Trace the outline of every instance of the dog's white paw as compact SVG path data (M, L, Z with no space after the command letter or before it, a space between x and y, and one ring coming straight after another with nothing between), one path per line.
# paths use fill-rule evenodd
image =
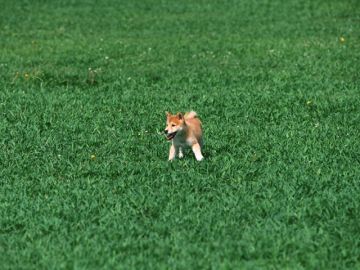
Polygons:
M198 156L200 157L196 157L197 161L201 161L205 158L202 156Z

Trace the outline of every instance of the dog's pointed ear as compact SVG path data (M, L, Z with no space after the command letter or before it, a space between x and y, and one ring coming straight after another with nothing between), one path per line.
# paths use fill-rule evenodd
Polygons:
M171 116L171 112L170 114L167 110L165 113L167 118L169 118Z
M183 114L179 112L177 114L178 119L181 119L179 120L183 119Z

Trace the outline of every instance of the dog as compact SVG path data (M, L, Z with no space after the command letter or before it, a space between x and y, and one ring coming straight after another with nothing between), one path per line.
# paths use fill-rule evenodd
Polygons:
M185 147L191 147L195 155L195 158L199 161L203 160L203 156L201 150L203 144L202 137L202 124L198 117L196 112L191 111L184 114L180 113L173 115L167 111L166 114L167 119L166 126L164 132L168 141L171 141L171 144L169 154L169 161L174 160L176 155L181 159L184 155L183 151Z

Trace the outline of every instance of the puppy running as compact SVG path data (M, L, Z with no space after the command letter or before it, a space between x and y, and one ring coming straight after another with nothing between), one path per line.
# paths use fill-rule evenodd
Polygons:
M184 147L190 146L194 153L197 160L200 161L204 158L201 152L202 142L202 131L201 122L198 118L196 112L192 111L184 114L178 112L176 115L166 112L167 120L167 125L165 129L166 139L172 142L169 153L169 161L174 160L176 155L176 153L180 159L184 156L183 151Z

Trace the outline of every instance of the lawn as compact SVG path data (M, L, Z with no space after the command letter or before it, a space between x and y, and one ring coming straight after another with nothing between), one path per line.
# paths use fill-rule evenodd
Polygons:
M355 0L246 1L226 0L143 1L125 0L3 1L0 11L0 269L360 269L360 2ZM161 133L165 127L165 111L174 112L196 110L202 120L205 134L204 161L197 162L190 150L181 161L167 162L169 144Z

